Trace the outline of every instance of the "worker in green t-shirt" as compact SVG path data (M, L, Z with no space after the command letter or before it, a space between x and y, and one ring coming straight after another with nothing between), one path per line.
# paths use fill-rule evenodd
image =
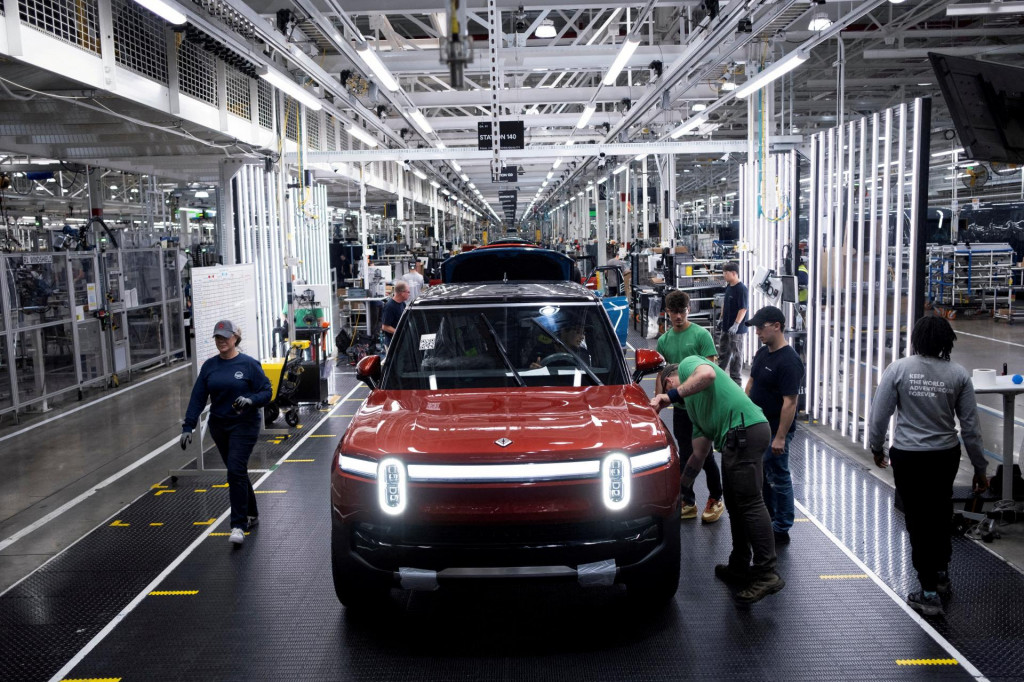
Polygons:
M669 364L678 364L687 357L694 356L715 360L717 352L713 338L706 329L689 321L688 316L690 302L689 295L682 291L670 291L665 298L665 307L671 326L658 340L657 349ZM703 523L712 523L718 520L724 512L721 474L713 452L704 461L703 469L707 478L709 497L701 515ZM693 427L684 404L678 403L673 406L673 431L679 452L680 461L685 462L693 451L692 442ZM692 486L681 486L681 519L697 518L696 496ZM663 387L656 380L655 393L665 393Z
M728 563L716 565L714 574L726 583L742 587L735 597L740 603L752 603L781 590L786 583L776 572L776 552L771 523L762 495L763 476L762 457L771 440L771 430L762 412L720 367L699 356L690 356L677 366L669 365L659 374L666 391L650 400L651 407L659 411L668 404L682 400L686 405L693 427L693 452L684 466L682 478L684 485L691 485L713 445L721 452L725 502L729 514L733 544Z

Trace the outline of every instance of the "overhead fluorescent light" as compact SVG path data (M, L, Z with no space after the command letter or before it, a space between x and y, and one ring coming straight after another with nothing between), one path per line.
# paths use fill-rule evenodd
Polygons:
M422 180L427 180L427 176L425 172L417 168L413 167L412 172L415 176Z
M440 188L440 184L435 180L431 180L430 183L435 189L439 189Z
M542 182L541 185L542 188L547 186L549 183L550 182L546 180Z
M353 137L370 147L375 147L379 145L378 140L372 136L355 123L350 123L346 128L347 132Z
M535 33L536 37L541 38L552 38L556 37L557 33L553 20L549 19L544 19L538 27Z
M703 111L707 109L707 104L703 103L695 103L691 106L691 110L695 112L699 112Z
M833 23L826 11L822 10L814 14L808 25L808 30L814 32L821 31L830 27Z
M554 168L552 169L556 169L561 165L563 160L562 157L558 157L554 162L552 167Z
M388 69L380 60L378 56L368 43L365 41L356 45L356 48L363 61L376 77L379 85L392 92L398 91L400 87L397 81Z
M553 177L554 173L553 171L547 173L546 179L549 180Z
M950 5L946 7L946 16L996 15L999 14L1019 14L1024 13L1024 2L994 2L982 4L962 4Z
M173 25L181 25L187 23L187 17L177 9L166 3L161 0L135 0L137 4L147 9Z
M581 129L587 126L590 119L596 110L596 104L587 104L579 120L576 125L576 128Z
M638 46L640 41L637 39L627 39L622 45L618 54L613 62L604 78L603 83L606 86L613 86L618 76L628 61L632 57Z
M434 132L428 121L418 109L414 109L410 112L410 116L415 124L420 128L423 133L430 134Z
M439 141L435 143L435 147L439 149L443 149L447 147L446 146L443 142L444 141Z
M457 161L453 160L452 159L451 164L456 171L461 173L462 169L460 165Z
M647 154L648 153L643 153L639 154L634 157L634 161L641 161L646 158Z
M613 171L613 175L617 175L624 171L628 168L628 162L625 162Z
M730 80L722 83L721 88L722 91L732 91L737 89L737 85L734 81Z
M932 157L936 157L947 156L955 154L964 152L964 148L958 148L951 150L947 150L936 152L931 154Z
M787 73L795 69L808 60L809 54L799 48L783 58L742 85L735 93L735 97L744 98L757 91Z
M258 75L270 84L288 95L307 108L316 111L322 110L322 104L320 99L293 80L287 75L273 67L263 66L258 70Z
M694 130L703 124L707 122L707 115L699 115L701 116L694 117L685 122L670 133L670 137L673 139L677 139L683 135Z

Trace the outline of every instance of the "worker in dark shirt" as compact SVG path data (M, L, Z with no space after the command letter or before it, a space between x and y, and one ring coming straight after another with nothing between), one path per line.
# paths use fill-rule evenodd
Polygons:
M741 354L741 345L747 330L746 323L748 300L748 289L740 280L738 263L730 262L723 265L723 275L727 284L725 291L720 326L721 334L719 346L719 365L738 385L742 385L741 369L742 361Z
M788 544L790 540L789 532L794 522L794 500L792 480L789 468L789 446L796 429L797 402L804 375L804 366L797 353L788 343L784 334L786 320L782 310L773 306L766 306L758 311L750 321L762 345L753 358L746 391L754 404L761 408L769 424L772 440L763 457L764 482L763 497L770 516L776 545Z
M214 338L219 353L204 362L194 385L184 421L180 442L181 448L186 450L192 439L192 434L208 399L211 403L209 430L227 469L227 476L231 509L229 542L238 545L244 543L245 531L258 523L258 512L253 488L248 476L247 466L260 431L260 408L268 404L272 397L272 387L259 362L247 355L240 353L237 347L241 341L241 333L237 326L229 320L221 320L214 326Z
M397 326L405 309L405 303L409 296L409 284L403 280L396 280L393 289L393 295L385 304L383 310L381 328L385 349L390 346Z

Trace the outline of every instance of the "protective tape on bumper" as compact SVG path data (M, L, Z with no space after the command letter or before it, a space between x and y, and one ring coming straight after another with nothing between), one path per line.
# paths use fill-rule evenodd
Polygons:
M432 591L438 589L437 572L432 570L403 567L399 569L400 584L402 589L422 591Z
M602 586L613 585L615 580L617 570L614 560L605 560L603 561L586 564L582 564L577 567L578 582L582 587Z

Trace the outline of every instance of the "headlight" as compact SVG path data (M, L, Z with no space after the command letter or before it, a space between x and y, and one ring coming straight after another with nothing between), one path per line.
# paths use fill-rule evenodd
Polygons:
M668 464L671 459L671 450L668 446L654 451L630 457L631 471L636 473Z
M604 503L609 510L620 510L628 506L631 492L631 481L632 477L630 461L624 454L614 453L605 458L602 464L602 494Z
M339 468L343 471L368 478L376 478L377 474L378 466L377 462L350 457L343 455L339 455Z
M378 499L381 510L389 515L400 515L406 507L407 485L405 468L400 460L393 458L383 459L379 464L377 473Z

